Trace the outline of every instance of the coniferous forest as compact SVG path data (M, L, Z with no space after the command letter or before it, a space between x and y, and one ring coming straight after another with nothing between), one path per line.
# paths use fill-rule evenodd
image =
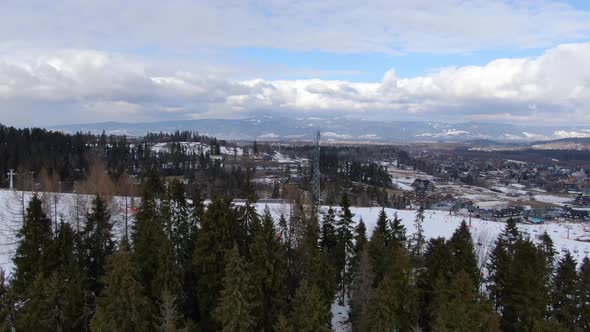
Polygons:
M332 304L350 306L349 322L353 331L587 331L590 327L590 261L577 262L568 254L556 261L552 240L546 233L540 246L520 236L514 221L508 221L483 267L478 262L468 225L464 221L449 239L436 238L426 242L423 229L424 211L417 210L414 234L408 234L397 215L389 216L382 209L372 233L368 234L363 222L354 223L348 196L343 194L338 208L331 208L319 218L316 207L300 198L294 201L289 213L275 220L268 209L257 211L251 185L245 184L246 204L233 205L230 197L216 197L206 205L199 191L188 197L179 181L165 183L157 176L151 176L144 182L141 202L129 231L119 238L115 236L107 200L95 196L82 228L49 219L39 198L32 198L26 209L24 221L18 233L19 244L14 259L15 271L4 271L0 294L0 316L3 331L326 331L331 330Z

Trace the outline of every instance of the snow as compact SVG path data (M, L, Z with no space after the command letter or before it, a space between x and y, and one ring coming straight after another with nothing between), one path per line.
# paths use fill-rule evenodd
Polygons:
M548 203L563 205L567 204L572 202L572 198L568 197L549 195L535 195L534 198L537 201Z
M347 332L351 331L351 327L348 322L349 306L348 299L344 299L346 303L344 305L340 305L338 299L333 303L331 307L332 319L332 329L337 332Z

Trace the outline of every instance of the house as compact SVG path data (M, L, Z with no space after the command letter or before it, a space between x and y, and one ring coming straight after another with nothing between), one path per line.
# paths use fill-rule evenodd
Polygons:
M589 211L581 210L574 209L569 207L564 207L564 216L566 220L571 221L590 221L590 216Z
M585 207L590 207L590 192L586 192L583 194L578 195L574 202L574 203L576 206Z
M419 200L424 200L427 196L427 195L435 190L435 186L433 182L429 180L417 179L411 184L411 187L413 187L415 191L416 197Z
M512 219L516 221L521 221L524 216L524 212L525 212L524 208L519 206L512 206L514 207L510 207L502 209L494 210L492 214L492 219L498 221L507 221L510 219Z

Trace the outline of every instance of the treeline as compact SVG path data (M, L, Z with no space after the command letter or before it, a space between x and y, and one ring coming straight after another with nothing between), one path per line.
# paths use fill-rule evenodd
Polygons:
M108 136L104 133L97 136L90 134L77 133L73 135L39 129L18 129L0 125L0 174L5 175L10 168L17 172L16 184L19 190L28 190L35 187L32 182L40 183L45 190L57 191L76 190L75 182L86 182L91 176L93 165L101 164L113 183L119 183L133 176L139 182L150 173L156 172L161 176L176 176L187 179L189 186L199 186L209 198L215 195L226 195L237 196L243 189L246 173L250 172L248 165L226 168L222 167L221 161L212 156L220 154L220 147L228 143L214 138L187 131L182 132L149 134L143 139L129 139L124 136ZM201 151L193 152L189 151L180 142L199 142L205 145ZM168 148L164 151L153 151L154 142L168 142ZM50 189L43 185L49 177L53 183Z
M83 175L83 171L89 167L88 143L96 141L96 137L88 134L81 134L69 135L37 128L29 129L20 129L0 125L0 174L5 175L9 169L19 170L38 173L43 168L47 169L51 174L56 173L62 178L74 179Z
M390 219L382 209L370 238L363 220L355 224L347 194L343 195L338 212L331 208L319 221L315 207L296 199L289 213L274 220L268 208L259 214L255 208L251 184L246 183L243 195L249 199L244 206L234 206L229 198L217 197L206 207L198 190L189 200L180 182L162 183L158 177L152 175L144 186L141 203L136 212L135 221L120 234L115 234L107 203L97 196L82 228L76 229L69 224L49 219L43 211L41 201L35 197L30 201L18 239L12 277L0 284L0 317L2 330L33 331L150 331L328 331L332 328L330 306L335 302L350 306L349 322L353 331L582 331L590 329L590 261L585 259L580 270L570 254L554 263L555 250L547 233L539 246L519 234L511 220L495 244L485 269L479 265L469 228L464 221L449 239L437 238L427 241L424 235L424 210L417 211L413 233L409 234L396 214Z

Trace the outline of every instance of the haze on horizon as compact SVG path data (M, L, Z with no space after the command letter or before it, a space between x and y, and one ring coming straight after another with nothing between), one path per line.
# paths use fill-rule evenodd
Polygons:
M590 3L583 0L557 1L444 0L400 1L285 1L139 1L47 1L4 2L0 17L0 123L19 126L42 126L109 121L137 122L213 118L242 118L273 114L288 117L340 117L398 121L403 120L452 122L475 121L532 124L590 125Z

